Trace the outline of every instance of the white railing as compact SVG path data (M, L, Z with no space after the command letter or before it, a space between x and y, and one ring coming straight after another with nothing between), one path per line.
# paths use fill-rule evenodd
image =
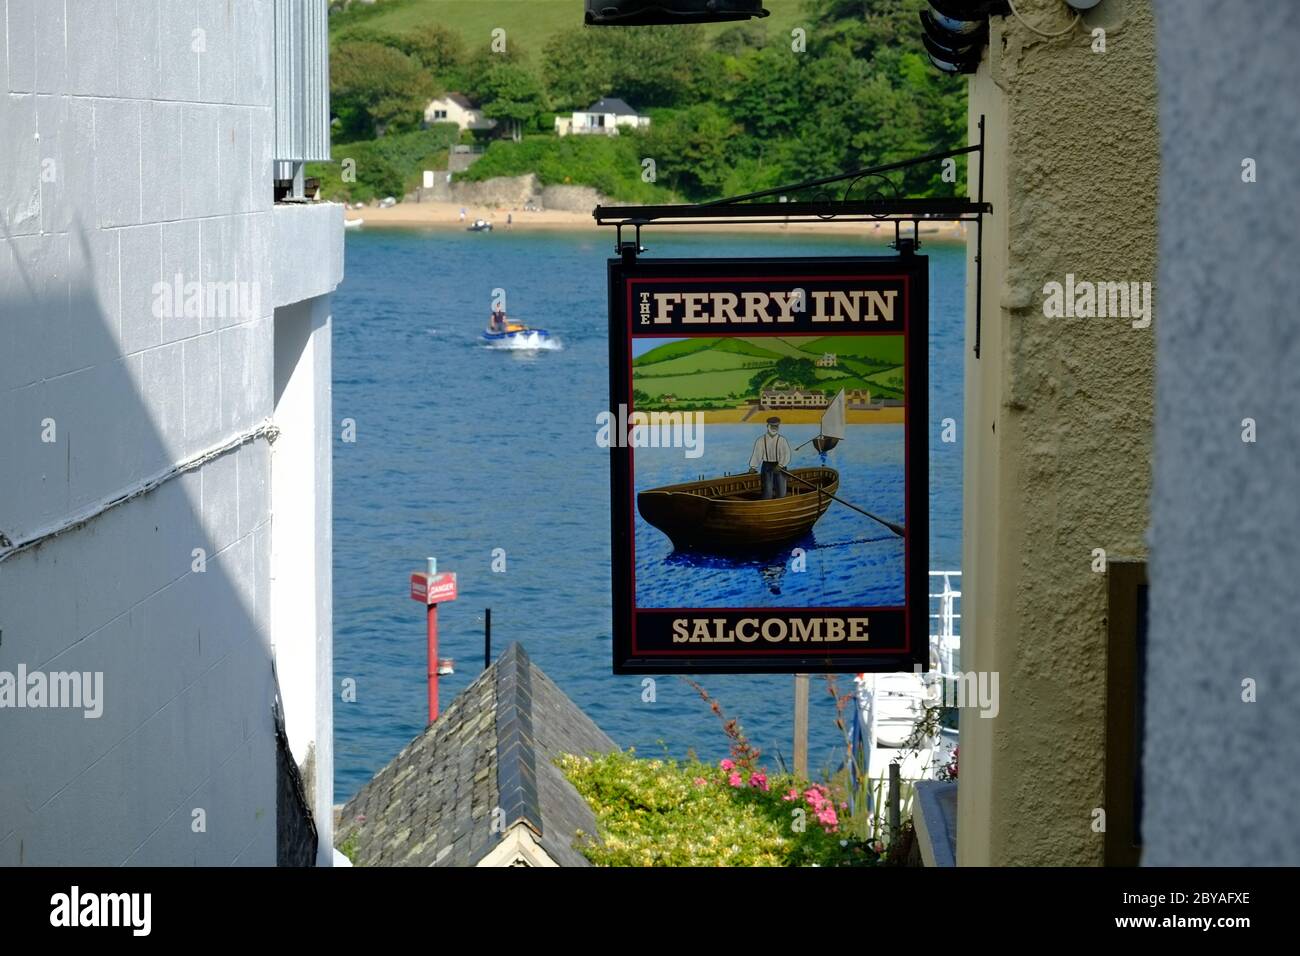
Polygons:
M937 605L937 611L931 614L931 653L935 668L930 677L930 692L938 691L942 701L949 680L957 679L960 666L960 587L961 571L931 571L930 578L932 585L929 596L933 608ZM927 777L932 777L951 760L955 739L947 731L929 740L930 757ZM937 579L941 580L942 588L936 591Z
M961 571L930 571L929 575L931 583L929 595L932 611L929 615L931 622L930 636L932 659L941 676L947 678L955 675L956 667L960 665L960 633L958 623L961 617L958 604L961 598L961 591L953 586L954 578L960 587ZM936 579L941 579L943 589L935 591Z
M915 686L901 689L903 697L913 697L923 708L928 700L942 699L946 680L957 678L960 665L960 588L961 570L929 571L928 609L931 667L927 674L915 676ZM861 744L862 765L854 768L854 776L870 778L884 771L887 766L873 759L881 701L878 697L876 674L865 674L855 680L857 703L854 728L854 740ZM954 740L946 733L930 740L922 749L926 751L919 767L919 776L929 778L950 759ZM895 687L887 696L897 699L901 690Z

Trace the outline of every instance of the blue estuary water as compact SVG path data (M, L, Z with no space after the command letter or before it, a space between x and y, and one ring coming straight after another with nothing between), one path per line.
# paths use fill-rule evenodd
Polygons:
M659 678L655 703L642 703L642 678L610 675L609 451L596 445L597 415L608 407L606 264L613 232L549 233L379 231L367 228L347 235L346 276L334 302L334 423L355 419L355 441L334 444L334 682L356 679L356 701L335 703L335 797L346 800L425 726L424 610L408 596L408 577L430 554L459 577L460 597L439 612L440 654L456 659L456 672L439 683L443 710L482 670L484 608L492 608L494 654L520 640L536 663L619 744L645 753L720 759L728 747L718 722L694 691L676 678ZM921 250L930 257L930 568L959 568L961 528L961 445L941 442L942 419L953 418L961 435L965 258L963 246L934 243ZM791 757L792 678L787 676L706 676L700 681L770 759ZM806 581L828 594L851 588L841 550L869 566L901 561L901 551L874 522L833 505L811 534ZM648 231L649 256L888 254L880 243L806 236L686 236ZM479 339L496 288L505 288L510 317L551 330L561 347L530 352L487 349ZM810 770L837 767L843 746L823 679L814 677L810 726ZM894 521L902 516L902 487L879 476L869 488L845 489L843 495ZM756 592L796 602L799 575L783 575L777 596L758 567L747 569ZM890 441L892 426L865 426L876 438L832 451L869 457L873 443ZM739 472L751 441L737 432ZM805 439L800 426L790 426L794 445Z

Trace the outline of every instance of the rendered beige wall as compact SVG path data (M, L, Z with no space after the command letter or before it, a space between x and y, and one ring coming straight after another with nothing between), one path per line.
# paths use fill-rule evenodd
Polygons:
M1106 576L1092 571L1093 549L1104 548L1109 557L1144 557L1150 483L1154 326L1139 331L1124 318L1044 318L1043 287L1048 281L1154 281L1156 260L1156 211L1159 163L1153 17L1146 0L1105 0L1073 33L1055 40L1037 37L1013 18L993 17L985 60L970 82L970 140L976 142L980 113L986 114L985 198L994 205L984 233L981 358L971 354L975 331L975 282L969 282L967 320L962 655L962 670L999 671L1001 696L999 716L985 720L974 710L963 711L958 819L959 865L1100 865L1104 836L1092 830L1093 810L1103 805ZM1061 0L1022 0L1016 6L1028 22L1050 33L1068 23ZM1106 53L1093 52L1091 29L1106 29ZM971 234L969 274L974 277L975 243Z

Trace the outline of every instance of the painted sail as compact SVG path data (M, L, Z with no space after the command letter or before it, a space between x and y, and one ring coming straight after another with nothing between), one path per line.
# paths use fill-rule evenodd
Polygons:
M842 388L829 405L821 420L821 435L842 440L845 436L845 393Z

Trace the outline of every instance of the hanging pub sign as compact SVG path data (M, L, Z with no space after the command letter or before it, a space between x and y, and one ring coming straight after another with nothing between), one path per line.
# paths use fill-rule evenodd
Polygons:
M605 420L612 457L614 673L889 672L928 666L927 258L911 254L891 257L610 261L611 407Z

